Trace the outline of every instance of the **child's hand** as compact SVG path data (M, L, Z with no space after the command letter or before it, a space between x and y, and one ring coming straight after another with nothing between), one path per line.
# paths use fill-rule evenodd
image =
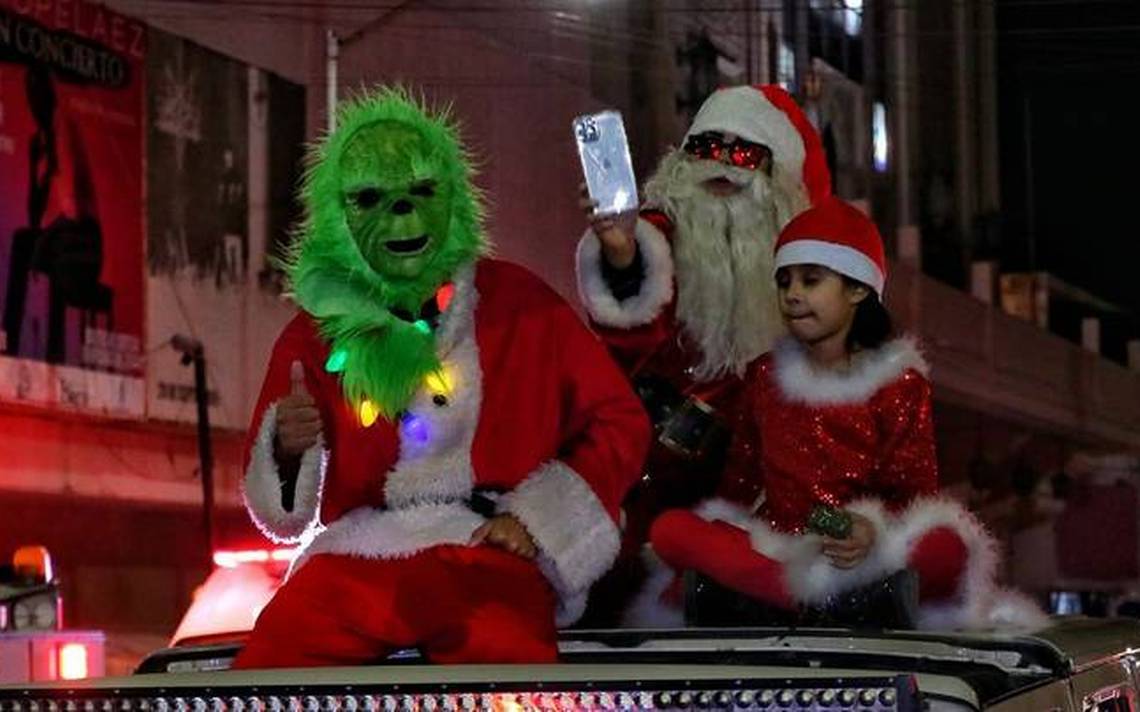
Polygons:
M833 566L844 569L850 569L861 563L868 555L876 540L876 535L874 527L870 520L859 514L848 511L852 521L851 535L844 539L836 539L829 537L824 537L822 541L822 552L830 559Z
M533 539L522 523L514 516L510 514L501 514L492 518L476 530L472 535L470 545L476 545L484 543L490 544L527 559L534 559L537 555L537 547Z

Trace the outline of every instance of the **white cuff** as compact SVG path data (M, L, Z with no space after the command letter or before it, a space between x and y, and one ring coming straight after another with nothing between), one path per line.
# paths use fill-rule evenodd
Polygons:
M636 225L635 235L643 260L645 275L638 293L619 302L603 278L601 244L591 229L587 231L579 242L576 259L579 295L591 318L599 325L617 328L630 328L650 324L674 298L674 267L670 244L664 234L648 221L639 218Z
M851 569L838 568L821 552L819 535L809 534L798 537L802 543L793 548L794 554L785 560L785 576L789 590L797 600L810 604L822 604L831 596L875 582L905 566L905 559L900 565L889 558L889 516L880 501L871 498L853 501L843 508L868 518L875 532L875 541L864 560ZM753 533L754 547L757 542L757 535Z
M551 461L530 474L517 488L503 497L499 505L499 511L517 516L540 549L539 564L560 599L559 624L569 624L582 614L589 587L609 569L618 554L620 543L620 534L618 528L588 483L570 467L559 461Z
M889 540L890 558L904 567L913 546L926 534L938 528L949 528L960 538L967 550L967 558L957 594L950 600L924 604L919 611L919 627L925 629L1036 629L1044 626L1048 619L1038 606L1025 596L997 586L997 576L1000 557L998 544L975 516L960 503L948 497L925 497L915 501L899 514Z
M274 542L295 543L317 519L327 457L321 441L303 453L295 485L293 510L285 510L282 503L283 484L273 455L276 432L276 403L265 411L251 453L250 462L243 481L243 496L246 506L259 529Z

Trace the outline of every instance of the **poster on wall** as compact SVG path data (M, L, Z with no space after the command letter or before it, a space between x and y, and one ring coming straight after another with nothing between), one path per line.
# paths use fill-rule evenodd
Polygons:
M268 153L268 186L267 223L268 237L264 242L259 271L259 286L269 294L280 294L284 285L277 259L284 255L292 241L295 227L303 215L298 195L298 184L304 159L306 108L305 88L300 85L270 73L260 73L268 96L265 105L267 145L273 148Z
M291 312L280 299L280 280L268 257L291 218L288 199L283 201L270 189L283 181L291 192L297 166L291 176L276 176L273 169L292 148L277 126L301 119L302 134L292 139L298 148L303 142L304 92L300 89L300 106L292 105L276 116L270 108L294 95L295 84L271 81L270 75L182 38L151 29L148 54L147 330L150 343L162 343L180 334L201 341L206 355L211 424L223 427L244 429L259 382L249 376L272 346L272 338ZM194 374L171 349L152 352L147 367L148 416L157 419L191 422L196 418Z
M17 375L0 388L0 398L142 415L142 411L143 267L143 101L147 32L144 24L83 0L0 0L0 309L0 372Z

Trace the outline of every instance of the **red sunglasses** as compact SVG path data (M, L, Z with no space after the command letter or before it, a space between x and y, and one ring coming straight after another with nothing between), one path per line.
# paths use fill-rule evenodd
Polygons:
M703 133L689 137L684 146L684 151L698 159L720 161L727 155L731 165L749 170L758 170L771 156L771 152L766 146L739 138L731 143L726 143L721 135L716 133Z

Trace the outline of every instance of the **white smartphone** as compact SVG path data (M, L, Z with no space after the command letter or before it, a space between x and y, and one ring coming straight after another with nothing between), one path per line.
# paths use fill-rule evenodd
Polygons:
M599 113L581 116L574 119L572 126L590 198L596 202L594 215L611 215L638 209L637 187L626 135L621 115L618 111L608 110Z

